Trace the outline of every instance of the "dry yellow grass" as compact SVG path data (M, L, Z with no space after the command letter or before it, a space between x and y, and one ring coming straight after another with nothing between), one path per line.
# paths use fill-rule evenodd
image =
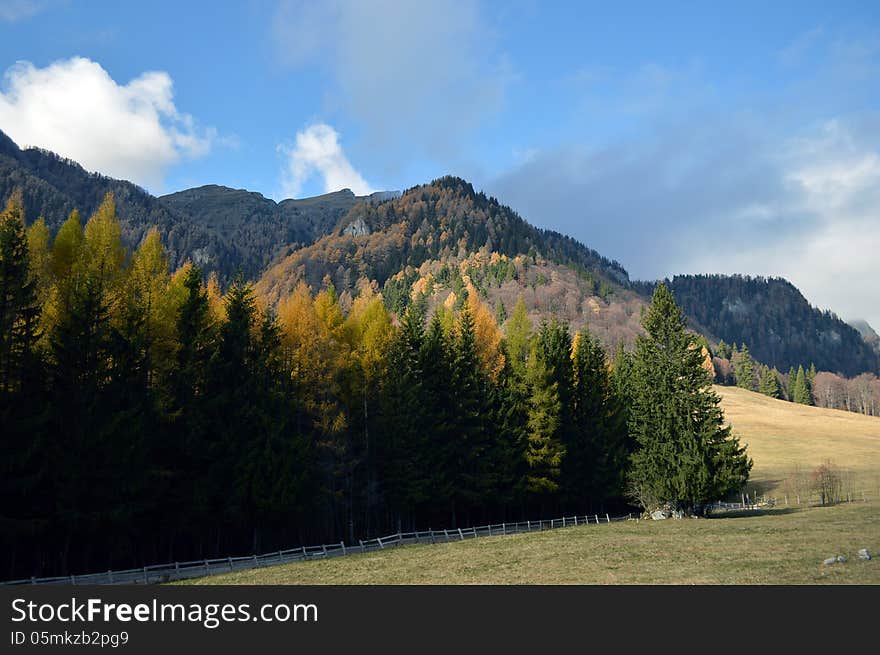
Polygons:
M755 486L763 493L780 497L785 493L785 480L797 466L807 473L826 460L830 460L838 467L852 471L855 478L855 490L860 498L863 491L876 497L880 491L880 419L851 412L812 407L774 399L738 388L716 386L715 389L721 397L725 416L742 443L748 444L748 451L754 462L749 488Z

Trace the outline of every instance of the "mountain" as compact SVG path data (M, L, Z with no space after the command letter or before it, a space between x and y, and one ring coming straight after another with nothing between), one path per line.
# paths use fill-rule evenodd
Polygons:
M865 342L880 356L880 337L867 321L858 319L849 322L849 325L859 332Z
M715 340L722 339L728 343L747 344L752 355L758 360L783 372L794 366L815 364L816 368L850 377L866 372L878 372L878 355L855 329L829 311L823 311L811 305L796 287L785 279L734 275L680 275L666 281L683 310L703 328L703 333ZM653 283L634 285L646 295L653 289Z
M301 200L287 200L277 203L257 193L211 185L156 198L135 184L88 172L75 162L39 148L20 149L5 133L0 132L0 197L5 198L16 188L21 189L29 222L42 215L53 233L76 207L85 221L110 191L114 194L126 246L136 247L150 227L159 227L173 267L190 258L209 272L216 271L223 280L229 280L240 268L248 278L257 278L276 256L285 254L285 248L308 244L335 226L340 217L361 199L348 190Z
M189 258L227 282L240 269L272 303L282 299L301 279L316 289L331 280L343 298L351 299L365 283L382 290L388 303L399 312L419 292L430 305L461 302L463 288L473 288L502 320L521 296L535 323L553 313L577 329L586 324L610 348L620 341L631 344L640 331L639 320L655 283L631 282L625 268L570 237L533 226L509 208L459 178L449 176L400 192L389 191L358 198L348 189L311 198L274 201L254 192L212 185L189 189L156 198L132 183L88 172L75 162L37 148L21 149L0 131L0 197L5 198L17 187L22 190L28 222L42 215L53 233L75 207L86 220L109 191L114 194L126 244L134 248L153 225L159 228L174 268ZM690 327L710 339L747 344L757 359L782 370L802 364L850 376L878 369L876 333L865 342L856 330L832 314L813 308L795 287L783 279L717 276L676 276L669 284L688 316Z
M300 278L317 287L328 275L338 289L352 288L358 279L375 280L380 286L399 271L418 268L432 260L462 259L469 253L480 251L513 257L521 254L540 255L552 262L575 267L598 277L601 281L617 286L629 286L629 277L624 268L571 238L556 232L532 226L509 208L475 190L471 184L457 177L448 176L408 190L398 197L378 203L358 203L342 218L336 228L307 247L295 251L267 272L261 283L266 292L276 295L286 293Z

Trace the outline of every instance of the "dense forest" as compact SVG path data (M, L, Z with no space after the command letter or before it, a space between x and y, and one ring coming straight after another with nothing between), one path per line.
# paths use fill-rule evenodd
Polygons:
M25 225L21 194L13 195L0 218L0 409L4 457L0 491L0 578L70 573L267 550L295 544L355 539L400 527L448 527L568 512L600 511L629 502L671 502L692 513L705 512L705 502L741 488L751 464L726 427L706 367L706 359L664 285L658 289L633 352L619 349L612 363L597 338L555 320L532 324L521 302L500 323L467 279L458 305L426 311L425 297L417 293L398 317L369 283L363 286L344 312L332 282L315 293L303 283L271 306L241 274L224 287L189 261L172 270L158 230L149 230L133 253L124 248L113 195L108 195L84 225L74 209L53 236L43 219Z

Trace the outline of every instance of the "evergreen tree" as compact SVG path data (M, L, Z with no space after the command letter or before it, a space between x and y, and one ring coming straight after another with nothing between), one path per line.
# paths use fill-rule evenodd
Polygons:
M758 392L776 399L782 398L782 389L776 369L771 369L765 365L761 370Z
M565 447L559 437L561 408L557 384L535 345L531 349L527 366L527 381L530 392L528 407L528 443L526 453L526 460L529 467L527 478L527 491L539 499L545 499L558 490L561 465L565 454Z
M629 429L638 446L631 458L630 482L632 495L647 509L669 501L689 514L704 512L707 503L741 488L747 479L752 462L724 422L719 397L711 389L711 381L703 365L703 355L694 345L694 337L685 331L685 319L666 285L661 283L656 288L649 308L642 321L646 334L637 338L633 367L634 387Z
M792 400L797 403L808 405L812 405L813 403L806 375L803 366L799 366L792 389Z
M754 390L754 363L751 357L747 345L743 344L738 357L735 363L735 369L736 383L739 387L750 390Z
M20 195L14 193L0 216L0 427L0 447L4 455L0 458L0 543L5 544L1 548L13 559L20 554L18 546L24 535L46 534L45 528L52 516L51 478L47 480L45 437L47 410L50 406L44 387L44 361L38 342L41 311L34 264L30 257L28 236L25 231Z
M19 195L13 195L0 217L0 393L7 397L15 392L20 391L26 377L35 373L41 308L38 301L36 280L33 274L29 252L29 243L24 223L24 214Z
M620 474L625 467L626 428L620 419L619 408L604 351L599 341L584 328L574 339L572 350L574 381L573 410L573 429L566 444L566 455L563 465L563 482L566 494L575 507L590 507L621 491L620 486Z
M794 388L796 381L797 373L793 365L789 370L786 382L787 382L786 386L787 398L790 401L794 402Z

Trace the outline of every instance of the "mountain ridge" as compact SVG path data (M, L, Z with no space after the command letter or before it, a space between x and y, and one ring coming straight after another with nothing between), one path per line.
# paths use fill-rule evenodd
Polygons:
M604 334L606 346L620 340L631 343L638 328L638 315L656 282L631 281L625 268L571 237L533 225L498 200L474 189L472 183L451 174L400 192L390 190L357 197L349 188L308 198L273 200L258 192L210 184L155 197L133 183L87 172L80 164L38 148L21 149L0 130L0 193L5 199L16 187L22 190L28 221L43 215L53 234L74 207L86 218L109 192L114 193L126 245L135 248L150 227L159 227L173 267L189 259L226 281L241 270L269 300L276 302L302 279L316 289L331 280L339 291L355 293L365 281L400 297L413 295L416 287L444 291L432 301L448 301L448 292L461 287L464 274L502 314L518 294L528 295L535 317L553 312L577 325L589 325ZM676 276L667 281L688 316L691 327L711 341L746 342L757 360L783 370L796 358L782 346L797 352L798 363L848 375L880 371L878 348L835 315L813 308L794 285L785 280L736 276ZM783 327L777 305L784 306L797 321ZM504 257L505 273L488 255ZM769 330L760 327L771 319L776 322Z

